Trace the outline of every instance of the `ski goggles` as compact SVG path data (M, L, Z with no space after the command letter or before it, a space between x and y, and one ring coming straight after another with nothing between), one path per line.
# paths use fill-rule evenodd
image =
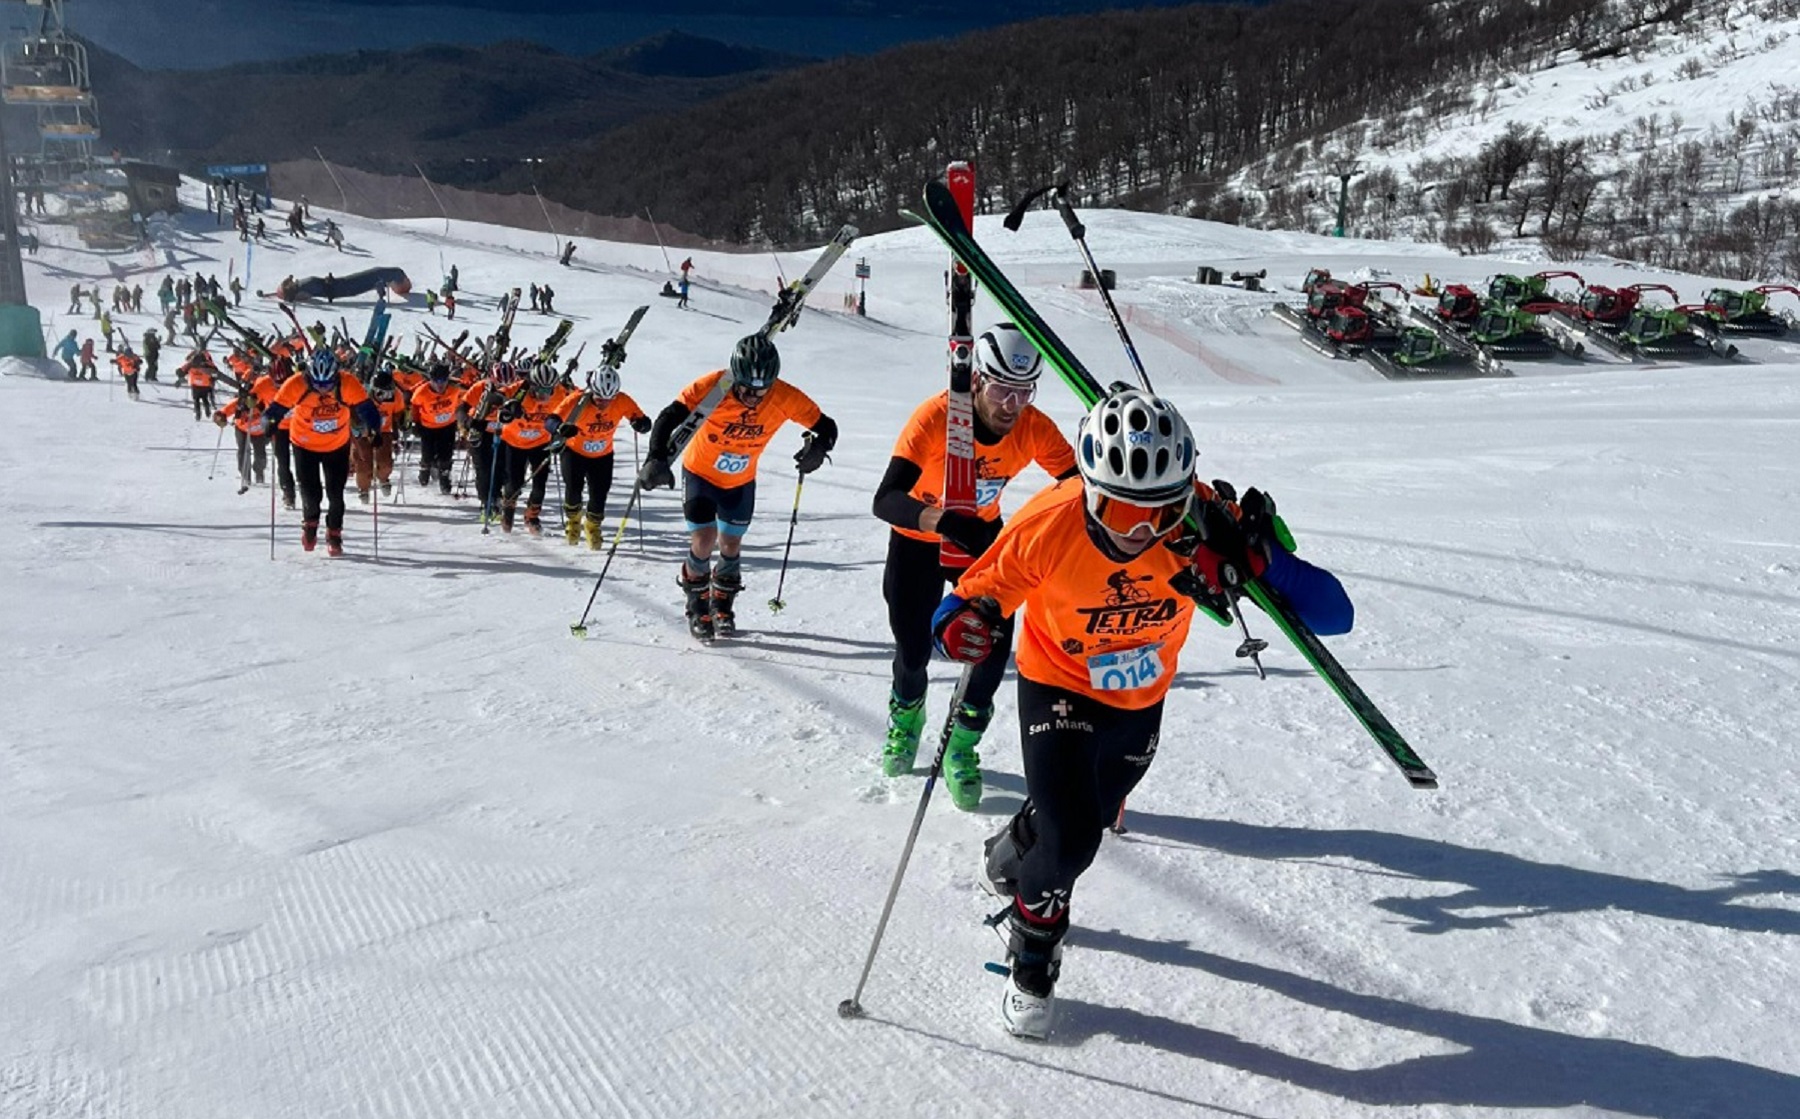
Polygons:
M1131 537L1147 526L1155 537L1165 535L1180 525L1190 508L1191 494L1185 493L1170 502L1149 506L1134 504L1104 494L1090 486L1086 493L1086 506L1090 515L1111 533L1123 538Z
M997 407L1009 407L1015 410L1023 408L1034 400L1037 389L1036 384L1011 384L983 376L980 380L979 392Z

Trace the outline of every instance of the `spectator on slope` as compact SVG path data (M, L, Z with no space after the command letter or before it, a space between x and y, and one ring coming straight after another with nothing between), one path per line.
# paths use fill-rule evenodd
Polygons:
M353 374L341 372L337 354L321 346L308 356L305 375L289 377L266 412L273 423L287 418L302 503L302 547L310 553L314 548L323 503L328 555L342 555L342 530L345 510L344 489L348 479L352 419L372 430L379 427L382 417L361 383Z
M77 357L79 350L76 331L71 329L53 349L53 355L63 361L67 369L69 379L74 380L79 378L77 366Z
M1198 599L1212 603L1255 575L1286 596L1307 624L1323 635L1348 631L1354 610L1336 577L1291 556L1277 540L1272 503L1254 489L1245 495L1239 516L1211 490L1195 484L1195 445L1186 423L1165 400L1122 386L1097 403L1079 427L1075 444L1079 477L1062 480L1031 498L964 574L936 611L934 630L940 650L956 661L980 665L994 650L996 626L1021 610L1017 699L1027 797L1019 812L986 843L982 884L1012 901L1007 911L1009 978L1000 1009L1005 1028L1017 1036L1044 1038L1049 1031L1073 887L1094 858L1105 830L1158 751L1164 703ZM1183 520L1191 510L1202 527L1193 534Z
M543 313L547 314L554 313L553 300L555 294L549 285L545 283L539 290L540 305L538 309Z
M600 549L602 524L614 475L615 435L620 424L627 421L637 434L649 433L652 421L629 395L622 392L620 374L608 364L587 374L585 391L568 394L556 410L561 424L556 435L561 446L561 466L564 488L565 537L570 545L578 544L584 525L589 549Z
M912 770L926 716L928 668L932 652L932 618L948 584L954 584L962 568L941 565L939 552L945 538L969 557L980 557L1001 529L1000 503L1004 487L1033 461L1059 482L1076 474L1074 452L1051 419L1032 405L1043 362L1036 348L1012 323L1000 323L981 334L973 349L974 512L945 510L948 392L939 392L917 407L902 430L873 501L873 514L891 525L882 586L895 647L883 768L888 776L906 775ZM957 712L942 768L946 787L957 808L978 808L984 787L978 751L1011 650L1012 624L1005 620L994 627L991 654L974 673Z
M99 328L104 341L105 351L110 354L116 351L113 342L113 324L110 311L105 311L100 315Z
M687 386L656 418L639 482L646 491L673 486L674 432L724 378L727 389L683 449L684 512L690 537L690 552L678 573L691 633L704 640L735 633L734 599L742 587L740 555L743 537L754 516L756 468L761 454L782 425L792 419L808 429L794 461L802 477L821 467L837 439L837 426L806 393L779 378L780 358L774 343L761 332L744 337L736 345L728 368L707 373Z
M539 304L540 290L537 284L534 282L529 285L528 295L531 309L535 312L539 310Z
M84 292L79 282L70 286L71 300L67 314L80 314L82 307L82 302L84 298Z
M131 291L130 306L133 313L142 313L142 302L144 291L142 284L134 284Z
M146 367L145 375L148 382L157 382L158 362L161 350L161 341L156 329L154 327L146 329L143 339L143 355Z
M232 299L232 303L234 307L241 306L242 297L245 287L241 279L233 275L228 286Z
M80 373L76 379L97 380L95 345L92 337L82 340L80 351Z

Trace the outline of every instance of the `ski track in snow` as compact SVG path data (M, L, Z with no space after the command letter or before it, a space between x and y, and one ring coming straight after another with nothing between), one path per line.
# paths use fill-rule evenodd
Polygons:
M1332 648L1445 780L1436 794L1410 791L1298 657L1276 643L1265 683L1231 659L1232 634L1197 628L1169 703L1162 754L1077 894L1056 1032L1043 1046L1011 1041L994 1024L1000 983L980 966L1003 955L975 876L980 843L1023 798L1010 683L999 695L980 812L933 803L863 1000L870 1021L841 1022L833 1009L852 990L922 784L877 771L890 653L879 593L885 530L867 510L901 421L942 379L941 250L919 229L866 239L872 322L836 313L853 282L844 264L783 344L784 371L837 418L845 434L831 465L807 481L780 613L769 612L793 497L790 431L764 457L737 639L704 648L686 636L673 574L685 541L675 501L657 492L623 539L581 641L568 637L605 556L562 543L553 496L543 539L478 531L472 506L418 490L380 506L381 557L372 556L373 509L351 503L343 561L299 552L296 515L280 511L271 563L266 487L236 498L229 447L210 482L216 434L165 380L134 406L108 385L66 384L9 361L0 396L21 431L82 430L79 439L0 441L7 719L0 740L0 1114L8 1119L286 1117L919 1115L1777 1117L1800 1115L1800 1049L1792 1036L1800 727L1800 493L1794 489L1800 346L1758 340L1734 366L1554 365L1506 381L1396 384L1306 349L1266 313L1313 263L1344 274L1478 281L1491 266L1420 247L1266 234L1150 215L1085 215L1152 378L1195 422L1206 475L1269 487L1310 555L1340 573L1358 603L1358 627ZM432 283L440 251L470 290L459 322L491 329L497 293L547 277L594 348L638 301L653 303L624 371L626 389L652 413L764 314L759 258L696 253L695 314L650 298L665 273L656 247L582 243L578 270L548 262L542 233L334 215L354 246ZM1098 376L1128 380L1131 370L1059 227L1036 219L1017 236L982 218L977 230ZM105 265L49 232L26 274L43 307ZM160 230L167 252L225 276L239 244L194 216ZM1195 264L1271 269L1267 294L1189 283ZM315 244L285 244L252 267L323 273L339 258ZM1039 404L1068 429L1079 411L1049 383ZM952 672L938 665L928 724L936 733ZM360 326L366 302L302 313ZM1044 483L1034 470L1009 488L1010 509ZM92 322L49 313L51 335ZM521 339L552 325L526 313Z

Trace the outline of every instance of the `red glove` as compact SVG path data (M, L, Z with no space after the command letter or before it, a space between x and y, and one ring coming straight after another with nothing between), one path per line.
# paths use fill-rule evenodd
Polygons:
M938 647L950 659L967 664L979 664L992 652L995 638L994 631L1003 620L995 603L990 599L978 598L961 604L941 619L935 631Z

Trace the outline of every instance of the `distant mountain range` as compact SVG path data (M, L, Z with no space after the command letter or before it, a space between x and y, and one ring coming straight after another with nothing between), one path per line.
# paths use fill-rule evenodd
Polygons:
M99 48L91 48L91 68L107 144L137 155L189 166L210 161L275 161L313 157L315 147L333 160L374 171L411 174L417 161L443 182L475 184L493 175L492 168L541 157L647 115L681 110L813 61L802 56L738 46L673 32L629 46L576 58L539 45L514 42L479 48L431 46L401 51L365 51L197 71L148 71Z

